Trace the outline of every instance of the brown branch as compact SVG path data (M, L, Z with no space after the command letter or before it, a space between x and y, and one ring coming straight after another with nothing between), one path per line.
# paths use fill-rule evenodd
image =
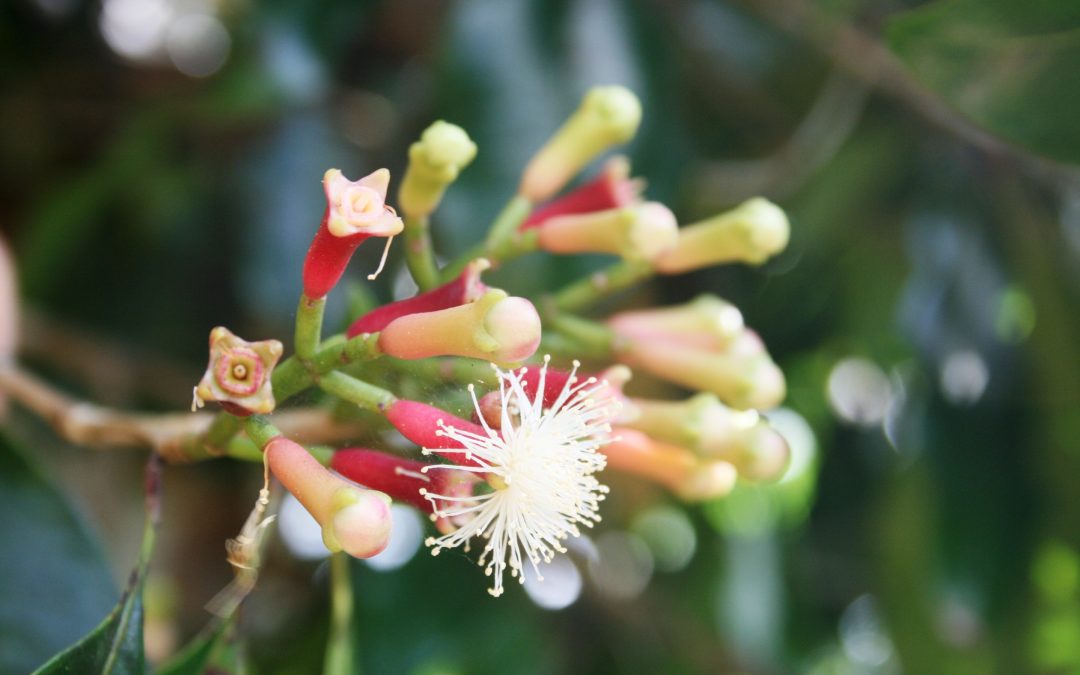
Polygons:
M61 437L75 444L95 448L125 447L150 449L172 463L225 454L225 448L207 448L204 437L214 417L212 413L141 414L121 411L78 400L61 393L45 382L15 365L0 366L0 391L49 423ZM301 408L279 412L274 415L274 423L282 432L299 441L310 444L334 443L356 437L366 431L366 426L354 422L338 420L327 410L319 408Z

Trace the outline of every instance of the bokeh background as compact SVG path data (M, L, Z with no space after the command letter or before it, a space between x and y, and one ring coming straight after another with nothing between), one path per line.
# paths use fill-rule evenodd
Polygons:
M601 526L552 576L549 588L489 598L482 573L462 555L432 558L405 541L394 558L355 567L358 655L369 673L1080 673L1080 181L1080 6L1064 0L822 0L491 0L367 2L348 0L9 0L0 7L0 231L15 251L25 308L23 362L79 396L122 408L183 411L204 365L208 328L223 323L248 336L290 335L301 261L322 210L321 175L331 165L353 177L384 165L400 177L408 144L435 118L463 125L481 149L439 210L434 238L447 256L467 249L514 190L522 165L592 84L623 83L641 95L645 122L628 151L648 193L690 223L760 193L781 204L792 216L792 246L763 268L728 267L665 280L616 301L674 303L708 290L736 302L789 377L790 397L773 419L789 436L797 460L784 480L773 486L742 485L725 501L689 507L642 483L618 477ZM35 418L15 408L6 422L0 496L0 671L25 672L93 627L113 604L139 549L142 456L71 448ZM166 472L164 523L146 600L149 655L163 659L208 621L204 606L231 577L221 546L242 524L260 482L259 468L225 460ZM243 611L238 652L254 673L298 673L318 670L327 633L327 566L277 539L260 585ZM532 257L492 280L520 294L539 292L593 269L601 259ZM397 253L389 273L371 287L384 300L406 291ZM331 296L330 321L348 316L349 293ZM364 251L352 267L357 288L378 251Z

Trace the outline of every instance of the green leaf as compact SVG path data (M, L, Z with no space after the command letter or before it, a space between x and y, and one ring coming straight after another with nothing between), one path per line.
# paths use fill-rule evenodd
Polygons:
M155 538L156 503L149 506L139 559L119 602L101 624L75 644L55 656L37 671L35 675L98 673L105 675L134 675L146 672L144 653L142 593ZM147 483L157 483L160 479L157 475ZM152 496L147 502L156 501Z
M27 456L6 435L0 434L0 545L0 636L0 672L28 672L91 629L116 601L116 591L100 549L62 495L27 460Z
M956 108L998 136L1058 160L1080 162L1080 128L1075 119L1080 106L1080 3L1064 0L946 0L894 17L888 24L889 45L919 80L943 97Z
M214 619L208 626L179 652L170 662L155 670L155 675L200 675L207 671L208 667L214 664L221 659L214 659L222 638L231 622L220 619Z

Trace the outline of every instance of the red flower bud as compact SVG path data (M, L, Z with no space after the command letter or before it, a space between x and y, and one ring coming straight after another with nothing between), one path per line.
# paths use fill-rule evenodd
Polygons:
M324 186L328 204L321 223L305 259L303 270L304 293L308 298L317 299L326 295L340 279L354 251L363 241L372 236L392 237L402 232L403 224L392 208L384 204L390 173L384 168L356 181L349 181L336 169L331 169L324 175Z
M407 503L426 513L436 514L436 500L440 509L447 506L449 502L434 499L431 495L462 497L472 497L474 485L481 480L471 472L441 468L436 471L428 471L429 464L367 449L351 448L338 451L332 458L331 467L341 475L369 488L386 493L396 500ZM435 518L440 531L453 527L451 523Z
M405 502L428 513L432 512L432 504L419 492L429 486L431 479L422 472L427 463L394 456L383 452L367 449L350 448L340 450L332 456L330 468L347 478L366 487L386 493L396 500ZM436 471L431 478L444 473Z
M539 226L547 219L564 215L585 213L620 208L628 206L637 200L640 189L640 182L629 179L629 163L626 157L614 157L605 166L601 175L561 197L557 198L534 210L518 229L522 231Z
M455 307L475 301L487 291L488 287L480 281L480 273L489 268L491 264L486 259L480 258L470 262L457 278L439 287L413 297L384 305L371 311L357 319L347 330L347 336L351 338L366 333L375 333L382 330L395 319L411 314L436 311Z
M577 390L568 397L567 402L585 394L594 395L603 387L605 395L609 395L621 405L616 421L633 418L636 413L631 403L622 393L622 388L630 378L630 370L623 365L615 365L594 376L579 373L575 370L568 371L545 367L531 366L517 370L523 391L529 400L533 400L543 378L543 393L542 406L547 409L554 405L572 377L571 391ZM497 429L502 427L502 391L492 391L479 398L478 410L490 428Z
M398 399L386 409L386 418L403 436L425 449L436 450L460 450L464 448L463 444L446 436L442 430L443 426L455 428L464 433L473 435L480 438L489 438L488 431L481 425L462 419L433 406L413 401ZM459 452L441 453L448 460L460 465L478 467L482 465L472 459L471 455Z

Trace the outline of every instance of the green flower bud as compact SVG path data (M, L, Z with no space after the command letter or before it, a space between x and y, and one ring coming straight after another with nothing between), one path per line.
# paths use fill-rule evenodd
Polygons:
M409 163L399 193L399 205L403 213L410 217L421 217L429 215L439 204L448 185L457 179L459 172L471 163L477 153L477 147L461 127L442 121L436 121L423 132L419 141L411 145L409 152Z

